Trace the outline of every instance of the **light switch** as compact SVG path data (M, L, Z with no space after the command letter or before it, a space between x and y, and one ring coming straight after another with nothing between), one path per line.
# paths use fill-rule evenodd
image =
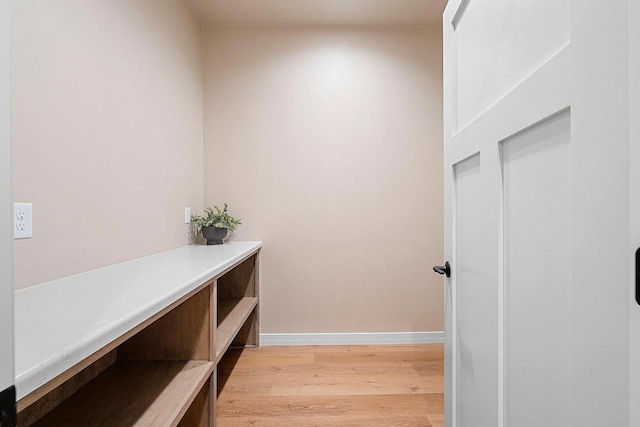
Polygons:
M190 207L185 207L184 220L185 224L190 224L191 220L191 216Z

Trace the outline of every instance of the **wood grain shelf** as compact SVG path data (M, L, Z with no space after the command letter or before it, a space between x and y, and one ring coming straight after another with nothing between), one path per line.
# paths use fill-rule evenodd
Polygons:
M254 310L258 303L258 298L254 297L228 298L220 298L218 301L218 326L216 330L216 362L220 361L222 357L231 344L238 333Z
M217 364L230 346L259 346L259 264L260 242L233 242L217 247L195 245L124 263L24 290L17 299L18 337L19 375L18 427L41 426L67 427L108 426L216 427ZM77 288L83 286L85 298L80 304L77 299Z
M209 360L197 361L118 362L81 389L34 425L39 427L50 426L116 426L120 427L139 426L176 426L213 372L215 364Z

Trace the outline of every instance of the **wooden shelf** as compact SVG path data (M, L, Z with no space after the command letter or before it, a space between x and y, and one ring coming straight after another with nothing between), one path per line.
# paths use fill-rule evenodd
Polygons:
M165 426L176 426L213 372L215 364L209 360L197 361L182 361L118 362L85 386L34 425L37 426L116 426L120 427L160 425Z
M17 367L23 381L16 382L22 395L18 403L18 426L84 427L89 426L131 427L138 426L187 427L207 427L215 425L216 403L216 365L230 346L259 346L259 260L260 242L245 242L209 247L198 245L114 266L36 287L34 291L23 291L20 322L23 342L18 353L22 365ZM78 304L73 291L81 284L93 298ZM51 296L55 295L55 310L42 311L42 307L52 307Z
M258 298L254 297L244 297L240 298L220 298L218 301L218 326L216 332L216 363L220 360L258 303Z

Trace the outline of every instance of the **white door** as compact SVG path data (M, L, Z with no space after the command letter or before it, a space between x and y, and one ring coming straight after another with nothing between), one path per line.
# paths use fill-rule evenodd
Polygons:
M629 11L628 15L629 88L629 123L630 159L630 201L631 237L628 255L632 266L629 279L632 284L629 297L630 311L630 399L631 406L630 417L630 426L640 426L640 24L640 0L628 0Z
M628 28L628 9L633 0L450 0L444 14L445 110L445 255L451 263L452 277L446 280L446 375L445 418L447 427L539 427L640 426L638 418L630 425L631 412L638 411L638 391L630 402L630 321L630 301L629 207Z
M12 274L13 260L12 256L13 250L12 227L11 170L10 141L10 89L9 66L10 51L9 38L10 31L9 8L9 0L0 0L0 427L12 427L7 415L3 416L3 412L8 411L7 404L11 405L8 401L13 400L11 387L14 383L14 377L13 318L13 289Z

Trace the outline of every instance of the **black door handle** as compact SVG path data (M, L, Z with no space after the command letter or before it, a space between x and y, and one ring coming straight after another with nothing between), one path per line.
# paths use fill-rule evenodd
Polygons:
M435 266L433 267L433 271L437 273L442 275L446 275L446 277L450 277L451 273L451 270L450 265L448 261L446 261L444 266Z
M635 254L636 268L636 279L635 283L636 289L636 301L640 306L640 248L638 248Z

